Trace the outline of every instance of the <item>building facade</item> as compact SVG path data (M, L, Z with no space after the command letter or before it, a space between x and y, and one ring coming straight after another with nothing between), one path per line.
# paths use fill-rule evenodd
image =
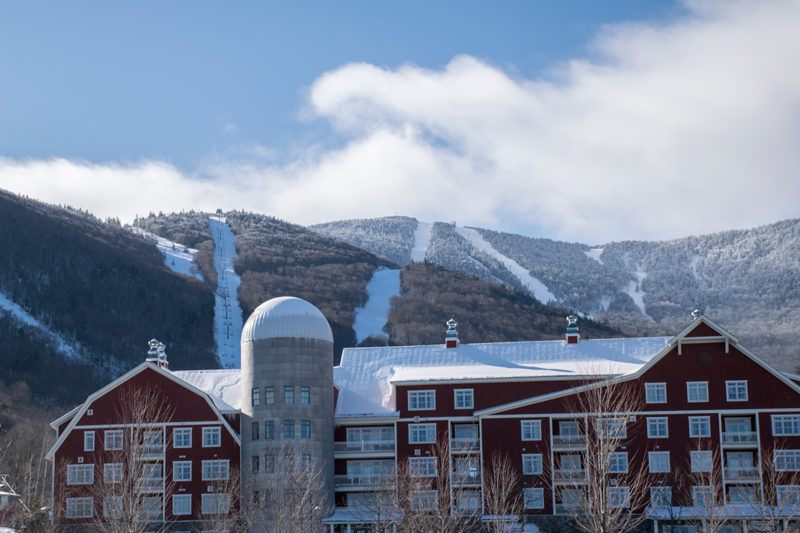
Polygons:
M703 315L696 316L678 336L657 338L581 339L574 319L569 323L564 340L536 342L460 344L454 320L449 323L443 345L346 349L328 384L329 330L320 321L321 313L305 301L288 298L272 301L244 327L242 370L171 372L160 361L145 362L54 423L60 437L50 454L55 470L55 500L67 509L63 524L85 521L70 508L99 519L102 503L85 488L100 475L102 438L118 427L110 407L123 383L158 385L176 409L170 421L159 425L165 448L159 460L164 477L174 476L175 463L191 462L192 480L178 486L191 498L191 515L175 515L175 503L162 496L159 519L179 522L210 519L202 499L209 487L203 478L206 461L224 460L258 476L269 476L269 446L303 447L303 455L325 472L326 499L333 504L324 521L333 533L368 530L363 510L386 479L416 478L416 507L446 502L453 513L471 513L479 519L491 520L486 495L488 478L498 458L507 458L520 480L509 492L522 497L524 521L546 530L561 517L570 517L592 491L603 490L609 503L646 517L648 527L685 533L701 529L703 521L725 519L719 529L734 532L763 528L766 511L786 522L800 515L800 376L776 370L741 345L738 339ZM219 427L220 446L213 450L201 445L177 451L174 431L190 429L192 443L204 442L204 431ZM596 439L611 433L614 439L605 466L595 465ZM83 466L83 484L70 483L69 470L81 471L80 465L94 465L93 470ZM597 470L606 468L602 485L597 485ZM87 444L88 433L94 432L91 450ZM161 494L177 495L165 486ZM55 464L67 465L62 474ZM606 397L606 404L591 400Z

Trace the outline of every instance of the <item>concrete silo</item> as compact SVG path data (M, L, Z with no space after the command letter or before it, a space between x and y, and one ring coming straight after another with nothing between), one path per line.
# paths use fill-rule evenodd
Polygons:
M241 342L242 402L241 432L242 436L242 471L249 474L250 469L247 465L257 457L260 464L259 475L268 475L265 454L273 450L294 450L296 457L301 456L322 474L328 507L332 511L334 504L334 448L333 335L327 320L317 308L305 300L292 297L279 297L261 304L250 316L243 328Z

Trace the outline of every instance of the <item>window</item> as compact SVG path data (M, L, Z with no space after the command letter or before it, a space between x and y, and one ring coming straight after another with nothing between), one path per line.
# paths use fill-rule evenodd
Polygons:
M409 497L411 510L416 511L433 510L437 508L437 490L414 490L410 492Z
M394 427L376 427L374 428L348 428L347 433L347 441L353 443L361 443L362 447L362 451L376 451L389 449L394 450Z
M89 497L84 498L67 498L66 504L66 514L67 518L89 518L93 516L93 498Z
M784 485L777 487L777 498L779 506L796 506L800 505L800 486L796 485Z
M270 386L269 387L265 387L265 403L266 405L270 405L274 404L274 387Z
M772 417L773 429L773 435L777 436L800 435L800 415L777 416L773 415Z
M458 511L469 511L480 510L481 504L480 491L474 490L463 490L458 498Z
M626 418L620 418L602 418L598 420L597 437L603 439L622 439L626 438Z
M123 447L123 430L106 430L104 436L104 446L106 450L121 450Z
M310 439L310 421L306 420L302 420L304 421L301 421L301 438L306 439Z
M473 389L465 389L463 390L455 390L455 409L473 409Z
M430 443L434 443L436 436L435 424L411 424L409 427L409 443L413 444Z
M287 404L293 404L294 402L294 387L284 387L284 403Z
M173 481L191 481L192 478L191 473L191 461L177 461L173 463Z
M656 506L663 506L670 507L672 504L672 492L671 487L651 487L650 489L651 505L655 507Z
M645 383L646 391L646 403L666 403L666 383Z
M691 465L691 472L710 472L712 465L712 451L690 451Z
M84 451L94 451L95 447L95 431L84 431Z
M251 437L253 441L255 441L259 440L259 432L260 426L259 422L255 421L256 422L252 422L251 433Z
M121 483L123 479L123 463L105 463L104 466L104 483L109 484L114 484Z
M435 391L408 391L408 410L435 410Z
M284 422L284 438L288 439L293 438L294 438L294 420L287 420L285 421Z
M524 488L523 492L525 508L530 509L544 509L544 488Z
M690 437L710 437L710 422L709 417L689 417Z
M308 454L304 454L302 455L301 456L301 470L304 472L308 472L310 468L310 457L312 457Z
M395 465L394 460L366 460L362 461L347 461L347 477L353 478L371 479L377 481L383 476L394 473ZM430 458L416 458L419 459L432 459Z
M255 474L259 472L260 468L260 456L252 456L251 459L252 472Z
M260 389L258 388L253 388L251 392L251 404L252 406L256 406L260 405Z
M301 404L308 405L311 403L310 400L310 387L304 386L305 387L301 387Z
M702 507L714 504L713 497L712 488L709 486L694 486L692 489L694 505L698 507Z
M203 447L219 447L221 438L221 428L217 427L203 427Z
M275 438L275 425L273 420L269 420L265 421L265 439L266 439L270 440Z
M90 464L79 464L77 465L68 465L68 485L91 484L94 482L94 465Z
M694 403L701 402L708 402L708 382L687 382L687 386L688 402Z
M526 420L521 421L522 435L522 441L541 440L541 421L537 420L530 421Z
M103 515L106 517L119 517L122 515L123 507L123 502L121 496L108 496L103 498Z
M648 438L668 438L668 429L667 418L665 417L654 418L648 417L647 420L647 424Z
M727 401L747 401L747 381L726 381Z
M209 460L207 461L202 461L202 480L227 480L229 476L229 460Z
M265 467L264 469L265 473L274 473L275 467L275 456L271 454L265 456Z
M229 513L229 494L219 493L217 494L202 494L202 514L225 514Z
M542 474L542 454L522 454L523 474L526 475L531 475Z
M175 428L174 431L174 448L190 448L192 445L192 428Z
M630 496L628 487L608 487L606 490L606 501L609 508L626 508L630 507Z
M609 459L609 472L614 473L622 473L627 472L628 468L628 456L627 452L616 452L612 453Z
M173 515L187 515L191 514L191 494L182 494L180 495L173 495L172 501L173 511Z
M146 520L151 521L160 521L163 519L162 514L162 501L161 497L151 497L145 496L142 500L142 513Z
M413 457L409 459L409 471L411 477L432 477L436 476L436 457Z
M794 471L792 472L800 471L800 450L775 450L775 469L778 471Z
M670 472L670 461L669 452L648 452L649 460L649 471L652 473L666 473Z
M756 498L755 487L731 486L728 490L728 500L732 503L761 503Z

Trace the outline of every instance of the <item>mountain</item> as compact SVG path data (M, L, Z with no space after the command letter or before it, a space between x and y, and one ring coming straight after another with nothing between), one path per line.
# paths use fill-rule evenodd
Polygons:
M394 262L409 263L414 249L424 248L427 260L450 269L466 273L486 281L523 290L540 300L613 325L632 335L674 334L686 324L693 309L698 306L709 316L740 336L747 346L779 368L791 369L800 363L800 349L794 341L800 331L800 218L747 230L735 230L658 242L628 241L592 246L441 223L426 224L407 217L388 217L379 219L348 220L312 226L312 230L355 244L374 253L394 258Z

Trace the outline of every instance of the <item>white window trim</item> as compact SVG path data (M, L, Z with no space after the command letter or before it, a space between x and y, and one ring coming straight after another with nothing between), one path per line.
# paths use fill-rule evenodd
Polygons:
M609 473L627 473L629 468L628 453L626 452L613 452L610 459L609 464ZM613 469L617 461L616 460L617 457L624 457L624 470L617 470Z
M435 443L436 439L436 424L430 423L426 423L424 424L411 424L408 426L409 444L426 444ZM412 441L412 427L418 427L420 426L426 426L425 434L427 439L429 433L428 428L433 427L433 441Z
M84 431L84 451L94 451L96 444L95 431Z
M773 436L793 436L800 435L800 415L788 415L771 415L772 422L772 426ZM776 431L776 421L780 419L780 420L787 419L796 420L797 423L792 422L792 433L779 432ZM795 431L794 427L798 427L797 431Z
M654 438L652 439L661 438L668 438L669 434L668 417L646 417L647 427L647 432L648 438ZM651 428L650 424L651 420L657 424L659 423L654 421L661 421L661 420L665 421L666 431L666 435L651 434Z
M645 402L649 404L662 404L667 403L666 396L666 382L655 382L651 383L645 383ZM651 401L647 399L648 394L648 390L651 386L655 387L659 386L663 386L664 396L664 400L662 401L657 400Z
M122 483L124 474L123 465L122 463L106 463L102 466L104 467L103 478L105 484L115 484Z
M606 487L606 503L609 508L630 508L630 488L626 486L622 486L620 487ZM611 503L610 498L610 493L615 493L613 492L622 493L625 495L623 499L623 505L618 506Z
M201 512L203 515L226 514L230 512L230 499L229 494L225 493L214 493L210 494L202 494L201 508ZM218 500L222 499L223 496L227 498L228 506L228 511L225 513L218 512L219 510L219 504ZM211 512L206 512L206 501L213 499L214 503L213 503L215 511Z
M543 454L522 454L523 475L541 475L543 472ZM532 468L530 473L525 471L526 458L530 458L530 463Z
M694 381L692 382L687 382L687 403L707 403L709 400L708 381ZM691 396L689 391L690 385L700 385L705 384L706 396L706 400L691 400Z
M672 486L650 486L650 496L651 506L656 507L667 507L672 505ZM658 492L666 492L670 495L670 500L667 505L662 504L659 502L654 501L654 493Z
M689 434L690 438L709 438L711 434L710 420L710 416L699 416L695 417L688 417L689 427ZM692 434L692 420L705 420L708 428L708 434L704 435L703 434L695 435Z
M74 464L68 466L67 485L86 485L94 483L94 464ZM78 472L83 471L82 477L84 481L78 481ZM72 482L70 482L70 478L74 478Z
M173 448L180 448L184 449L192 447L192 428L175 428L173 431ZM179 433L184 435L188 432L189 440L189 445L178 445L177 436Z
M712 489L711 491L711 486L692 486L692 502L694 506L708 506L708 503L705 501L706 497L715 498ZM700 491L703 495L704 502L698 505L697 495ZM712 503L716 505L716 501Z
M219 459L215 460L203 460L201 466L201 475L202 481L206 481L225 480L229 479L230 475L230 469L229 460L222 460ZM213 477L213 473L211 477L206 477L206 465L211 463L210 468L212 474L214 469L213 466L214 463L223 464L225 465L225 477Z
M749 396L747 380L733 380L729 381L726 381L726 401L731 402L741 402L748 401ZM744 383L744 390L745 396L743 399L737 398L732 400L729 395L729 387L732 385L738 388L737 384L742 384L740 383ZM737 393L738 396L738 390Z
M541 420L522 420L521 423L521 440L526 441L536 441L541 440ZM534 436L532 438L525 438L525 427L527 426L538 427L538 438ZM534 431L530 434L534 435Z
M202 448L213 447L221 447L221 427L217 426L218 427L203 427L202 432L203 433L202 440ZM206 433L212 433L216 432L219 438L217 444L206 444Z
M527 487L523 489L523 498L526 509L544 509L544 489L540 487ZM539 494L538 496L530 498L525 497L526 492ZM540 506L529 505L529 503L535 501L542 501Z
M455 409L465 410L470 409L474 409L474 389L454 389L454 403ZM458 397L459 393L468 393L467 398L468 396L470 405L461 407L458 406Z
M172 514L176 516L183 516L192 514L192 507L191 494L174 494L172 504ZM176 512L176 498L183 500L187 500L188 506L188 510L185 512Z
M671 470L670 451L648 451L648 471L651 473L669 473ZM653 456L662 457L666 456L667 460L667 470L653 470L653 465L658 461L653 461Z
M707 473L712 471L714 466L713 463L714 458L712 452L709 450L692 450L690 453L690 470L694 473ZM708 468L707 470L703 470L704 462L704 458L707 458L706 464Z
M800 472L800 450L775 450L773 459L775 466L775 470L781 472ZM791 469L785 468L786 462L785 458L790 456L794 457L793 461L795 466ZM779 456L784 456L784 468L778 468L778 464L777 462Z
M409 469L410 477L415 478L436 477L437 472L436 457L409 457ZM432 464L432 470L430 467Z
M80 497L78 498L67 498L66 503L66 518L90 518L94 516L93 504L94 502L92 497ZM82 514L75 514L74 511L79 502L82 506L82 509L90 511L89 514L84 513Z
M124 430L106 430L104 433L104 450L123 450L124 434ZM117 435L119 438L119 446L115 446L109 447L109 444L115 444ZM111 442L108 440L111 439Z
M436 410L436 403L435 390L419 390L417 391L407 391L408 409L409 411L413 411ZM432 398L432 406L423 408L415 407L412 408L412 395L421 395L424 394L430 394Z
M185 482L192 481L192 466L191 468L192 461L173 461L173 482ZM184 465L189 464L189 475L188 479L178 479L177 476L179 469L177 465Z

